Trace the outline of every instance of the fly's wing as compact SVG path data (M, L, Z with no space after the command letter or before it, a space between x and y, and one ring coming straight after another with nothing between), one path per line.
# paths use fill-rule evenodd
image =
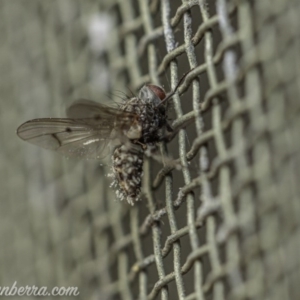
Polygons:
M20 138L31 143L47 149L54 150L71 157L81 157L101 159L107 155L108 143L113 140L126 140L126 136L122 133L127 130L136 119L136 115L122 111L117 109L99 105L91 101L85 100L91 104L93 103L97 105L97 111L91 111L91 105L86 105L80 104L82 111L90 111L90 116L78 119L65 118L47 118L31 120L23 124L17 129L17 133ZM68 116L74 115L74 108L79 109L76 101L68 110Z
M83 99L79 99L71 104L66 110L66 114L68 118L81 119L86 119L84 118L92 119L98 121L100 118L105 120L110 119L113 117L121 116L123 118L132 118L133 116L131 113L125 112L117 108L111 107L104 104L95 102L90 100Z

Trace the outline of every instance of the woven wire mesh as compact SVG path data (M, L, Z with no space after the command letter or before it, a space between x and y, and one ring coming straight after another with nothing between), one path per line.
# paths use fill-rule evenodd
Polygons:
M79 286L81 294L77 299L212 299L298 299L300 295L299 242L300 205L299 198L299 65L299 1L270 1L207 1L201 0L179 1L163 0L75 1L1 0L1 131L1 286L14 283L53 286ZM96 162L74 162L18 141L14 132L21 122L32 118L62 114L61 107L79 97L101 100L108 94L116 102L120 91L128 92L128 87L135 93L146 81L161 85L171 92L186 71L189 71L173 99L171 111L174 129L187 120L193 120L169 145L161 145L162 157L173 158L183 166L180 171L146 159L144 170L144 199L132 207L117 201L106 177L108 170Z

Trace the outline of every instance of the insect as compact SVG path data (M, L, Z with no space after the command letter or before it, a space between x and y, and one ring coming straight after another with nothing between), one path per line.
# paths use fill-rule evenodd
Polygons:
M164 127L169 131L173 131L167 121L166 110L167 99L175 93L166 96L165 90L156 85L149 84L143 86L137 96L123 100L119 107L112 107L88 100L77 100L66 111L67 118L45 118L30 120L19 126L17 133L21 139L44 148L54 150L70 157L82 157L100 159L104 157L109 153L110 145L116 145L112 153L112 175L113 181L112 186L116 187L116 196L121 200L125 200L132 205L141 198L141 188L143 168L143 159L145 151L155 149L155 145L162 140L162 131Z

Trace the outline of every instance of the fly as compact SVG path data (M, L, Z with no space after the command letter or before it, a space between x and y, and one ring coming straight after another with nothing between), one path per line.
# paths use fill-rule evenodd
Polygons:
M176 90L167 96L163 88L156 85L148 84L140 89L138 96L124 100L118 108L109 106L88 100L77 100L66 111L67 118L43 118L31 120L24 123L17 129L17 134L21 139L44 148L56 151L70 157L101 159L109 153L110 145L116 143L112 156L112 171L113 185L116 189L117 198L125 200L133 206L135 201L139 200L141 195L141 183L143 172L143 162L144 152L148 149L153 149L158 142L162 140L162 129L172 130L167 122L166 109L167 99L174 95Z

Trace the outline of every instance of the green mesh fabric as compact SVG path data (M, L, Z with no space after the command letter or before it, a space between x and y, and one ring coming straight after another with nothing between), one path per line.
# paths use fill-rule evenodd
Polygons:
M300 299L300 231L300 184L300 117L299 85L300 61L300 2L295 0L215 0L175 0L50 0L0 0L0 128L1 136L0 159L0 238L1 286L11 286L16 280L18 285L55 286L78 286L81 294L75 299L200 299L292 299ZM188 120L192 120L186 128L179 131L171 143L161 145L161 164L150 158L145 161L143 199L133 207L116 200L108 178L109 166L102 166L96 161L74 161L22 142L15 134L16 128L23 122L33 118L64 116L64 108L75 99L84 98L102 101L117 101L126 94L136 93L144 83L149 82L163 86L170 93L183 75L189 72L170 103L169 115L175 128ZM179 170L170 166L170 160L182 166Z

